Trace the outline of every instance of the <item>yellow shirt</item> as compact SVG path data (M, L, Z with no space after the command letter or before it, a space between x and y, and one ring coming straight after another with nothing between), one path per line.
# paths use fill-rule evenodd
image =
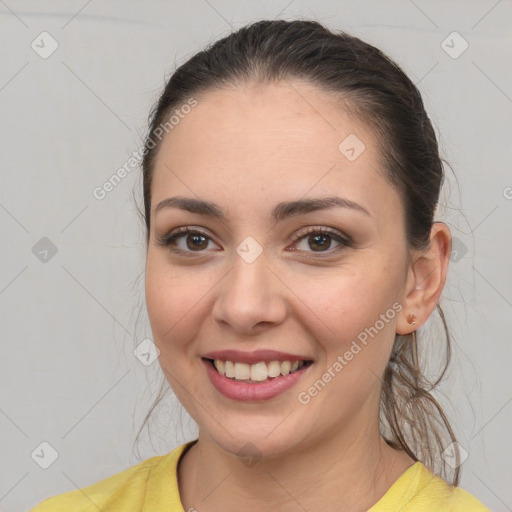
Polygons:
M166 455L152 457L130 468L82 489L72 491L47 499L35 507L30 512L114 512L184 512L180 499L177 478L177 468L180 457L189 446L196 441L192 441L181 446ZM470 494L458 487L453 490L441 479L433 474L420 462L416 462L403 473L387 492L368 512L491 512Z

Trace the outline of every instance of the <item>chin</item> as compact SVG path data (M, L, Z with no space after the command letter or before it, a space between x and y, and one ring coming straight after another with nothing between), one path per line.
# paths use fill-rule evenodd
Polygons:
M241 458L243 463L245 459L253 462L264 457L270 459L283 456L296 450L298 444L303 441L304 430L292 428L288 425L285 429L277 426L284 420L281 418L274 421L258 422L249 424L246 420L232 424L223 421L223 426L226 430L217 424L211 430L201 429L201 433L206 433L215 444L224 451Z

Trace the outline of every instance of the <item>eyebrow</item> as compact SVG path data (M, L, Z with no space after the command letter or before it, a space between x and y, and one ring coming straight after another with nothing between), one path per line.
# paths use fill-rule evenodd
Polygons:
M295 201L279 203L272 211L271 217L275 222L279 222L289 217L293 216L336 207L348 208L359 212L371 217L369 211L359 204L346 198L336 197L327 197L325 198L320 198L302 199ZM225 220L226 217L221 208L214 203L198 199L181 197L171 197L163 200L155 207L155 215L159 211L165 208L176 208L195 213Z

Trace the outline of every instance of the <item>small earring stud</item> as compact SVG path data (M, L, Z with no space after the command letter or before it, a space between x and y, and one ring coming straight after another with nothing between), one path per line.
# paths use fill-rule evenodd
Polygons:
M407 321L409 324L414 326L416 323L415 318L416 320L416 316L413 314L409 314L407 317Z

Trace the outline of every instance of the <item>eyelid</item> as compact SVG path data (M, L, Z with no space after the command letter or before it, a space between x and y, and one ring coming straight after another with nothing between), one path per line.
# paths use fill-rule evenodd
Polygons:
M294 242L301 240L307 237L307 235L314 234L324 234L329 235L341 243L350 246L353 244L353 240L347 235L335 229L323 226L308 226L295 232L291 237Z
M199 234L212 241L214 244L219 245L209 233L203 229L199 227L193 226L181 226L171 230L163 235L156 235L155 239L158 245L164 247L171 247L171 242L175 241L178 237L183 236L189 234ZM185 253L196 253L207 252L205 251L184 251L176 248L174 252Z

